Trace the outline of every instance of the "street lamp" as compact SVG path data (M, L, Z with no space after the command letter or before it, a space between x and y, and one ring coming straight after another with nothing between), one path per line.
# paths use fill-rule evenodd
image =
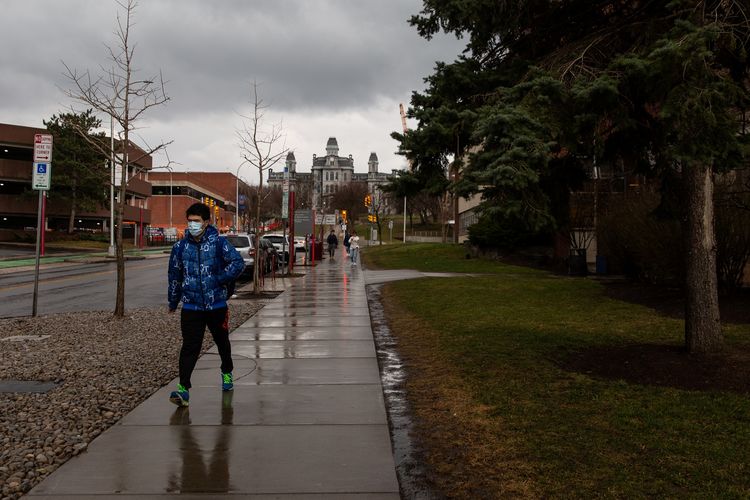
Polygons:
M239 171L242 165L241 163L237 168L236 177L236 198L235 219L235 231L239 233Z
M239 200L239 184L240 180L239 176L239 172L244 163L242 163L237 167L236 176L236 195L235 226L235 231L240 233L239 226L240 222L239 221L239 205L240 207Z
M172 178L173 171L171 167L170 166L166 166L166 167L169 171L170 175L170 204L169 219L169 223L170 231L173 226L173 217L172 219L173 211L173 176Z
M114 116L110 115L111 128L110 139L110 243L107 255L110 257L115 257L114 223L114 190L115 176L114 153Z

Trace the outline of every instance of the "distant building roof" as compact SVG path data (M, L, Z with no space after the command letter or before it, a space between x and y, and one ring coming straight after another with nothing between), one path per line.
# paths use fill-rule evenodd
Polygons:
M377 162L378 160L377 154L375 152L371 152L370 156L369 157L368 162L372 162L373 161Z
M288 161L293 160L291 161L296 161L294 154L291 150L287 155L286 160Z
M352 158L348 158L332 155L330 155L325 157L317 157L313 158L313 167L323 167L327 166L332 167L349 167L353 168L353 164L354 162ZM338 161L335 165L329 165L328 160L332 156Z

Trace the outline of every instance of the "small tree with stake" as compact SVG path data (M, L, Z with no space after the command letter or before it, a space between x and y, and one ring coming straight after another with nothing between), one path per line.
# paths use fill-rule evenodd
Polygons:
M258 95L258 82L253 82L252 87L253 99L251 103L252 107L250 116L244 117L247 121L243 123L243 128L236 133L240 141L241 155L245 162L257 168L259 175L259 181L258 196L255 200L255 236L254 247L256 251L256 263L253 270L253 293L257 294L259 290L259 251L258 239L260 234L261 214L261 206L263 202L263 179L264 171L272 167L287 155L289 149L281 143L283 138L281 124L274 124L268 129L264 129L264 123L265 111L268 107Z
M117 47L107 47L112 65L109 69L102 68L104 74L93 77L89 71L79 72L64 63L66 75L72 84L72 89L65 92L69 97L110 117L118 126L120 132L116 144L117 156L111 145L90 138L87 131L82 127L77 128L78 133L88 140L89 144L101 154L109 158L115 157L121 171L118 189L119 197L116 207L116 225L117 290L114 317L123 317L125 308L125 261L122 240L122 232L127 183L134 174L129 176L129 167L131 163L137 163L143 158L165 148L169 142L143 149L135 148L130 138L137 128L136 125L146 112L152 108L166 103L169 99L165 92L164 81L161 74L145 80L136 80L134 74L134 46L130 37L133 24L132 17L137 4L134 0L118 4L124 11L123 16L117 14Z

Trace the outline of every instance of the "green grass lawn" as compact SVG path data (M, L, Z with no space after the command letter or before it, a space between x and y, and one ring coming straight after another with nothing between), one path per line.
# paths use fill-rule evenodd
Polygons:
M514 274L534 274L539 272L525 267L507 265L499 261L492 261L473 258L467 258L465 248L460 245L425 243L412 243L404 244L400 242L386 245L376 245L363 250L363 258L366 265L375 268L389 268L393 269L406 268L429 272L491 273Z
M460 246L425 244L367 248L362 255L368 267L492 273L478 277L434 278L397 282L387 285L387 296L405 316L418 319L435 339L439 358L448 360L470 393L473 405L484 408L490 424L484 431L489 442L508 449L507 454L523 464L518 473L497 471L513 483L526 482L535 497L637 497L750 498L750 397L746 394L715 391L694 391L599 378L561 368L569 354L592 347L631 344L683 344L683 321L658 315L653 309L604 297L601 285L590 280L554 276L544 272L466 258ZM723 325L728 345L750 343L750 325ZM410 339L395 331L402 344Z

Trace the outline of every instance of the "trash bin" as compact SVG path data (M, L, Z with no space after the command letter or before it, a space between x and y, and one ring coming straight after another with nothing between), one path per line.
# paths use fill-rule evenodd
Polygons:
M572 276L588 276L588 268L586 260L586 249L571 249L568 260L568 274Z
M322 260L323 258L323 242L321 241L316 241L314 245L315 252L315 260Z
M596 274L601 275L606 275L607 273L607 260L606 256L598 255L596 257Z

